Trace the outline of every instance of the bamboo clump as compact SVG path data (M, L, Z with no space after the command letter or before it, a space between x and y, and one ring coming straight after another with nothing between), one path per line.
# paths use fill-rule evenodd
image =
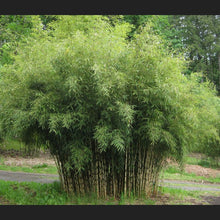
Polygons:
M152 194L156 194L158 186L158 178L162 163L162 157L153 151L153 147L142 146L139 142L136 146L130 146L122 153L115 152L109 149L105 152L99 152L97 146L93 147L93 160L80 172L73 167L69 170L64 166L65 162L64 158L55 157L63 188L69 193L73 193L79 195L84 195L90 193L95 193L98 198L105 198L109 196L119 199L122 194L128 197L134 195L139 197L143 195L147 196Z

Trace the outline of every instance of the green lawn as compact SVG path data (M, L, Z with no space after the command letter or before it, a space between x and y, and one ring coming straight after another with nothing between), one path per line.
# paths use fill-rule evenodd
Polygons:
M94 195L79 196L69 195L62 190L59 183L55 182L51 184L45 184L30 182L24 182L6 181L0 180L0 197L9 202L9 204L24 205L120 205L135 204L152 205L155 203L153 200L146 198L131 198L127 199L122 196L120 199L109 198L105 199L99 199Z

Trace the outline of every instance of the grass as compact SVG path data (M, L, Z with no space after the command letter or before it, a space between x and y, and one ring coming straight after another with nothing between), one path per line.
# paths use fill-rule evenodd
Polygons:
M21 142L15 139L5 139L1 142L0 143L0 148L10 150L16 150L21 151L19 150L25 149L25 145Z
M0 196L9 201L10 204L23 205L60 205L64 204L68 201L68 197L66 193L61 190L59 183L55 182L52 184L43 184L31 182L30 183L24 182L19 183L14 181L4 181L0 180Z
M158 200L157 198L153 199L147 198L143 196L140 198L136 198L133 196L126 198L123 194L119 200L112 198L102 199L98 199L96 195L76 196L69 196L60 188L60 183L56 182L49 184L44 184L32 182L24 182L6 181L0 180L0 198L7 200L9 204L24 205L135 205L139 204L144 205L154 205ZM202 198L200 197L203 195L209 195L220 196L220 192L193 191L189 191L181 189L170 188L167 186L158 187L162 197L165 195L169 198L166 204L177 205L188 205L192 204L191 200L193 200L201 203ZM177 168L173 167L168 167L167 174L174 176L176 172L180 172ZM40 165L35 167L35 169L44 169L48 167L44 165ZM191 177L195 179L195 176ZM184 179L183 177L180 179Z
M182 189L174 188L170 188L166 186L164 186L160 188L160 194L161 192L163 196L166 195L169 197L169 201L168 204L171 205L188 205L195 204L195 201L197 204L201 204L208 205L208 203L203 201L203 197L206 196L220 197L220 192L218 191L197 191L195 190L191 191Z
M32 166L33 169L46 168L48 167L48 165L44 163L42 164Z
M152 199L142 198L138 199L134 197L128 199L123 197L123 196L119 199L109 198L105 199L98 199L95 194L88 195L82 196L69 195L61 189L60 183L56 182L49 184L45 184L30 182L24 182L6 181L0 180L0 197L3 198L9 202L9 204L16 205L116 205L139 204L152 205L155 203Z
M35 173L52 174L58 174L57 168L55 166L45 165L47 164L43 165L35 165L31 167L25 167L21 166L23 167L17 166L7 166L9 165L0 164L0 170L10 171L17 172L22 172Z
M198 203L203 203L202 200L201 196L204 195L206 195L207 192L203 191L204 192L198 191L189 191L181 189L165 187L165 186L161 188L161 191L162 195L168 195L169 199L170 198L168 202L169 205L189 205L193 204L192 201L193 200Z
M179 180L183 180L199 182L204 181L212 183L220 183L220 178L218 177L211 177L197 176L196 174L192 173L187 173L183 171L181 171L178 167L174 166L168 166L161 174L161 178L168 179Z
M29 155L35 155L39 154L40 151L45 151L45 146L35 147L32 146L31 148L29 147L19 140L15 138L14 139L6 138L0 142L0 150L6 151L10 152L11 155L17 155L15 154L19 153L19 155L24 155L22 156Z
M56 166L48 165L44 163L45 164L40 164L32 166L9 166L4 164L5 160L3 156L0 156L0 170L10 171L17 172L17 171L22 172L35 173L54 174L58 174L58 172ZM21 142L15 139L6 139L2 142L0 142L0 149L9 150L14 150L20 152L20 153L24 151L25 147L25 145Z
M210 185L206 186L208 185L196 184L197 185L192 184L178 183L163 183L163 186L166 186L164 185L169 186L183 186L192 187L207 188L215 188L220 189L220 186L215 186L217 185L212 186L214 185Z
M213 178L209 177L209 178L201 176L197 176L196 174L183 172L176 166L170 166L166 168L162 174L163 178L167 179L184 180L195 181L199 182L203 180L203 181L207 181L213 183L220 183L220 178ZM22 167L16 166L10 166L4 165L4 158L0 156L0 170L12 171L17 172L15 171L34 173L56 174L58 174L56 166L53 166L45 164L46 163L42 164L35 165L31 167L23 166ZM201 165L205 166L205 162L201 162L201 160L197 158L191 157L187 156L189 157L186 157L186 163L188 164ZM206 164L208 163L207 161Z
M98 199L95 194L87 195L83 196L69 195L60 188L60 183L56 182L49 184L45 184L30 182L24 182L6 181L0 180L0 197L7 201L11 205L139 205L137 204L146 205L154 205L157 200L145 197L137 198L133 196L126 198L123 194L120 199L115 199L111 197L104 199ZM183 205L192 204L192 200L202 203L202 196L209 195L220 196L219 192L193 191L189 191L181 189L176 189L167 187L163 186L165 187L160 187L159 191L162 196L167 195L168 199L166 203L170 205Z
M0 157L0 164L4 164L4 160L5 161L3 157Z
M39 164L31 166L13 166L5 165L4 162L5 162L4 157L0 157L0 170L10 171L17 172L21 172L36 173L53 174L58 174L58 172L56 166L50 165L43 163L44 164Z
M165 187L165 186L161 188L161 192L164 193L168 193L173 196L177 196L177 197L179 196L181 197L190 196L196 197L202 192L198 191L189 191L181 189L173 188Z
M188 164L195 165L199 165L203 167L208 168L216 169L220 168L220 164L215 161L212 159L208 157L200 158L198 158L190 156L186 156L185 159L185 163Z
M166 186L162 187L162 188L161 192L165 194L166 193L167 195L167 193L171 196L176 198L177 199L183 199L187 197L199 198L201 194L201 191L191 191L175 188L164 187Z
M96 195L76 196L68 196L61 188L59 183L55 182L52 184L45 184L30 182L21 182L21 183L10 181L0 181L0 202L2 198L10 202L8 204L29 205L124 205L135 204L154 205L157 201L154 199L147 198L143 196L140 198L136 198L133 196L127 198L123 195L117 200L113 198L101 199L96 198ZM163 185L160 190L162 197L165 195L169 197L168 204L191 204L190 199L201 201L201 195L207 195L220 196L220 192L193 191L189 191L181 189L171 188L167 187L167 185ZM170 166L163 171L161 176L165 179L184 180L199 182L204 181L214 183L220 183L220 178L208 178L191 173L187 173L181 170L176 166ZM8 166L4 164L4 157L0 157L0 170L15 171L35 173L58 174L56 167L45 164L40 164L29 167ZM185 162L189 164L199 165L205 167L210 167L212 163L208 160L187 156ZM13 146L17 146L15 142ZM12 144L12 148L14 149Z

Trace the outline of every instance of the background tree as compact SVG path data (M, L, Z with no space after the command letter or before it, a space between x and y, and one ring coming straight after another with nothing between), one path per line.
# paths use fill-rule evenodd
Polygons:
M29 15L0 15L0 67L6 64L10 64L14 61L13 57L17 52L17 48L19 44L19 42L26 38L26 37L32 33L36 26L40 24L41 28L46 28L49 23L54 20L56 20L56 16L54 15L39 15L41 16L35 15L37 16Z
M32 16L12 15L1 15L0 18L0 61L1 59L0 64L2 65L12 63L13 59L11 53L16 53L16 47L18 46L17 42L21 40L22 36L27 36L31 31L31 29L33 25L31 19L32 21Z
M189 61L189 65L186 73L189 74L193 72L202 72L203 76L207 76L209 80L211 80L216 86L219 93L220 91L220 49L219 50L220 41L219 43L220 37L220 16L218 15L150 15L124 15L123 19L133 25L133 28L130 34L131 37L142 26L144 26L147 22L151 21L154 25L155 33L163 37L166 41L167 46L179 53L185 53L185 58Z
M194 135L195 140L193 145L190 146L193 148L188 151L198 152L202 153L210 158L212 163L218 163L218 158L220 154L220 100L218 96L216 96L217 92L214 88L214 84L210 80L206 79L203 83L200 82L201 74L192 74L189 78L188 84L190 88L190 90L193 94L193 100L194 105L193 110L197 112L196 120L197 124L195 127L195 137Z
M174 28L178 30L178 36L181 40L188 51L186 54L186 56L190 61L188 72L201 72L216 85L218 92L220 92L220 70L219 66L220 42L220 17L217 15L191 15L183 16L177 15L179 16L174 16L170 17L171 22Z
M179 37L180 31L177 29L173 28L173 23L172 25L173 20L171 15L123 15L122 19L129 23L133 25L132 32L131 30L130 36L133 36L134 33L138 31L141 27L145 26L147 22L148 23L151 22L152 24L152 28L155 32L155 34L159 35L166 40L165 41L166 46L170 47L170 49L174 49L176 53L177 52L181 52L183 50L183 46L181 38Z

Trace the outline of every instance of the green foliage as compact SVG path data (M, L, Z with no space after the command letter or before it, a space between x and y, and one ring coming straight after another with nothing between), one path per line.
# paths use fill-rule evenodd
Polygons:
M114 18L119 20L124 20L132 24L132 30L129 36L133 37L135 33L140 31L143 26L150 21L152 24L154 32L162 37L166 40L166 46L170 49L175 51L175 53L183 53L185 57L189 62L188 67L184 73L189 74L193 72L202 72L204 76L207 76L216 86L219 93L219 85L220 81L219 78L220 74L219 43L219 26L220 28L219 21L220 15L123 15L123 17L119 17L115 16Z
M185 159L187 164L199 165L203 167L215 169L218 169L220 167L219 164L219 158L216 157L216 160L214 160L210 157L206 157L198 159L193 157L186 157L186 159Z
M92 154L91 150L84 146L80 145L76 146L66 146L70 148L71 155L69 163L66 164L67 167L68 165L71 170L73 167L79 172L85 168L85 166L84 165L91 161Z
M196 72L200 72L215 84L217 88L218 92L220 92L220 68L220 58L219 60L220 52L219 42L220 24L220 15L189 15L183 16L178 15L170 17L170 21L172 25L177 31L177 37L182 41L185 48L187 48L185 55L190 61L187 73Z
M195 130L196 128L195 137L197 141L192 147L192 151L198 151L207 155L215 159L215 157L219 157L220 153L220 138L219 140L220 134L220 102L219 97L215 95L216 91L213 88L213 84L207 78L206 82L199 83L199 76L201 77L201 75L193 75L189 78L189 84L191 91L194 95L193 99L194 103L194 111L198 112L197 113Z
M1 15L0 18L0 33L1 31L0 40L0 67L4 65L10 64L13 63L14 59L14 55L17 54L17 49L19 46L19 42L21 42L25 40L25 38L29 36L34 29L38 26L39 22L38 16L24 15Z
M209 141L213 147L219 139L218 125L214 120L219 117L217 98L208 82L201 85L197 82L197 78L188 79L182 74L186 68L184 58L167 49L166 42L163 37L156 35L151 23L135 33L132 39L127 38L133 26L123 21L112 24L106 16L57 16L55 20L49 23L47 29L42 30L40 20L36 18L36 25L32 33L17 49L18 53L14 58L14 64L0 68L2 79L0 83L1 90L0 99L0 134L5 135L18 136L27 144L46 145L56 159L59 172L63 186L67 191L73 191L78 194L90 192L96 192L98 196L112 195L116 197L131 191L136 195L156 191L159 173L168 157L174 158L181 164L186 149L198 143L204 145ZM213 108L206 117L208 99ZM207 118L207 122L203 123L203 117ZM210 130L205 134L206 129Z
M175 50L175 54L176 53L184 52L184 46L180 37L179 38L180 32L181 31L173 27L174 22L173 20L173 16L171 15L123 15L123 17L118 18L119 21L123 19L127 22L128 22L133 25L131 31L129 35L132 38L136 32L140 32L141 28L150 23L151 21L152 29L155 34L159 35L164 39L166 40L165 44L169 50Z
M48 165L44 163L45 164L35 165L31 167L35 169L38 168L36 169L40 168L44 168L48 167Z

